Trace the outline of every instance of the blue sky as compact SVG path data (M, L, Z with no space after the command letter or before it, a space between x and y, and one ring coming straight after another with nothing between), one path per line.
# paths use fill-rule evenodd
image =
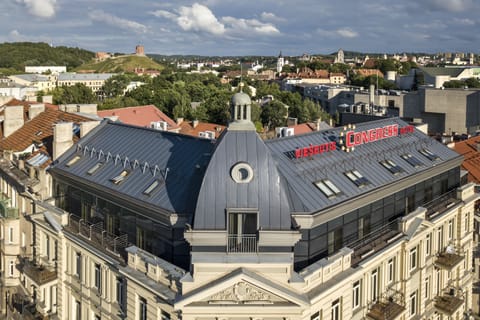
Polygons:
M33 41L85 48L92 51L133 52L136 44L144 44L146 53L216 55L277 55L280 50L286 55L323 54L334 52L341 48L347 50L382 53L459 51L480 53L480 0L339 0L335 1L327 0L235 0L178 1L116 0L2 0L0 4L0 42Z

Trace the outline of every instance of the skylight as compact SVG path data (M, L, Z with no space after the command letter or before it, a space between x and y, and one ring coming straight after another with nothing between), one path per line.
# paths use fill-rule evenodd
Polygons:
M314 183L328 198L333 197L337 195L341 194L341 192L331 181L327 179L323 179Z
M404 160L408 162L411 166L415 167L419 167L423 165L423 163L415 157L410 154L405 154L401 156Z
M381 164L393 174L397 174L402 172L404 171L403 168L402 168L392 161L390 160L385 160L380 162L380 164Z
M92 175L105 164L103 162L99 162L97 163L87 171L87 174Z
M143 192L143 194L148 195L149 195L162 183L158 180L154 180Z
M345 172L345 175L354 183L359 187L361 187L370 184L370 181L366 178L361 175L357 170L353 170Z
M115 184L119 184L123 181L124 181L127 176L129 175L130 171L126 170L123 170L119 175L111 179L111 181Z
M65 164L67 165L65 166L69 167L73 165L81 159L81 156L77 155L75 156Z
M420 153L429 159L429 160L434 161L439 159L439 156L433 153L429 150L425 148L418 151L420 152Z

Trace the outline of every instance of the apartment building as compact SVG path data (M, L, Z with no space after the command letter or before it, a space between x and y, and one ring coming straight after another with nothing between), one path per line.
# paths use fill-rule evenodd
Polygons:
M98 92L104 84L106 80L115 75L116 74L110 73L83 73L79 74L75 73L62 73L58 75L57 85L60 87L63 86L72 86L76 84L82 84L86 86L91 89L94 93Z
M19 277L35 287L36 311L63 319L333 319L461 319L472 312L472 259L474 206L479 197L472 184L466 184L460 170L461 156L396 117L340 128L333 128L264 142L258 136L250 119L250 98L242 92L233 96L230 124L217 141L105 121L61 155L50 167L53 195L49 200L35 202L36 213L31 216L36 274L20 269ZM13 308L12 315L20 315L23 308ZM43 272L49 265L56 274Z

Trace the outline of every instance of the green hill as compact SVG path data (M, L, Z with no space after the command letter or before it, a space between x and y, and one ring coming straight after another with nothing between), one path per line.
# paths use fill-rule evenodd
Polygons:
M9 73L23 73L25 66L66 66L67 70L71 70L94 58L95 53L79 48L72 48L61 46L57 47L53 47L45 43L19 42L14 43L0 43L0 68L9 71Z
M165 67L145 56L126 55L124 56L119 56L110 58L103 61L93 61L82 65L76 68L75 71L83 71L105 73L111 72L115 73L124 72L133 72L135 68L142 68L154 70L161 70Z

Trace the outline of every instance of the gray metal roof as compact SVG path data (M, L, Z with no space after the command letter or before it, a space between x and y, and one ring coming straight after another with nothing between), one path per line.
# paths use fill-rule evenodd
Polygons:
M58 81L87 81L102 80L106 80L115 75L117 74L113 73L83 73L79 74L75 73L60 73L58 76Z
M339 140L343 127L327 130L266 141L266 143L278 165L278 169L289 185L290 204L292 212L303 213L309 213L318 212L334 205L395 182L412 175L429 169L439 164L460 157L457 153L417 130L412 133L391 137L357 146L353 152L346 152L339 149L338 144L336 150L304 158L297 159L291 156L291 152L297 149ZM359 132L394 124L403 127L409 125L398 118L385 119L358 124L354 131ZM328 179L342 192L338 195L329 198L313 183L323 179ZM345 171L356 169L371 182L367 185L358 187L344 175ZM394 175L379 163L383 160L391 160L405 171ZM401 156L409 153L424 164L419 167L414 167L404 160ZM440 157L437 161L431 161L418 151L424 147Z
M62 174L111 192L121 197L128 197L168 211L183 214L193 214L203 174L214 146L211 140L204 139L106 121L104 121L75 146L68 150L50 170L54 174ZM111 180L120 174L124 169L130 172L121 183L116 184ZM159 183L149 196L143 193L156 179ZM95 173L89 175L88 171L99 162L105 162ZM81 156L77 162L68 167L68 162L77 156Z
M290 209L285 186L278 172L276 164L265 145L255 131L239 131L227 129L224 134L220 137L206 172L199 195L194 220L194 229L226 229L226 210L230 209L236 212L242 212L242 209L250 209L258 213L259 227L268 230L291 229ZM247 183L236 183L232 177L232 167L238 163L247 163L253 170L253 179Z

